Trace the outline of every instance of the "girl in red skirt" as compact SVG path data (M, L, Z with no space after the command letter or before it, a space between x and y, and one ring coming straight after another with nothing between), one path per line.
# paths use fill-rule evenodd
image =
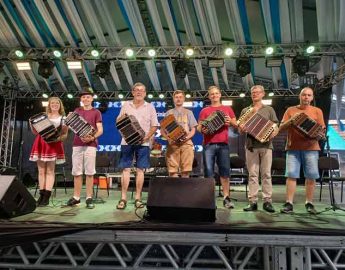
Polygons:
M65 162L64 150L62 141L67 138L68 128L64 123L64 116L65 114L64 107L59 97L52 97L48 99L48 104L46 111L49 119L55 127L61 126L61 133L56 142L47 143L37 132L31 125L32 132L37 135L33 144L30 156L30 161L36 161L38 169L39 193L40 195L37 201L37 206L45 206L49 205L49 199L51 195L51 191L54 185L55 179L55 164L61 164Z

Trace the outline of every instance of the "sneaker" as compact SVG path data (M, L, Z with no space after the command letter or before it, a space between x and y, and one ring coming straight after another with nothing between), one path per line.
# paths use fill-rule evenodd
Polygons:
M305 207L308 213L316 215L314 214L317 214L317 212L313 204L309 202L305 204Z
M225 208L232 209L234 208L234 205L230 198L227 196L223 201L223 205Z
M69 199L66 204L68 206L72 206L80 204L80 200L81 199L77 200L73 197Z
M93 202L93 199L92 198L88 198L87 200L86 198L86 207L87 209L91 209L95 208L95 206Z
M249 212L250 211L257 211L258 207L257 208L257 203L255 202L256 203L252 203L248 204L248 206L244 208L243 207L243 211Z
M293 205L291 203L287 202L283 205L283 207L280 211L281 213L290 214L288 213L293 213Z
M274 213L275 211L274 207L273 207L272 203L267 201L268 202L264 202L263 207L264 210L270 213Z

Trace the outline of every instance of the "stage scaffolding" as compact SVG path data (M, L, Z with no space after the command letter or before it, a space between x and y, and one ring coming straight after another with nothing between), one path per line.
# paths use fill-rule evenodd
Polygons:
M309 269L345 269L345 236L275 235L208 233L186 232L129 231L103 230L90 230L38 242L0 249L0 267L11 269L150 269L154 268L163 269L253 269L264 270L276 269L283 270L292 269L296 270Z

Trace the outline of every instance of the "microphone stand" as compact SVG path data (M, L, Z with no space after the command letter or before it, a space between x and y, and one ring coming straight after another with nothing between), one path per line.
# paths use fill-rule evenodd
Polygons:
M339 207L336 203L334 193L333 176L333 172L331 163L330 148L329 140L329 136L326 136L326 155L329 159L328 170L329 168L329 184L330 200L331 206L326 208L324 212L332 210L334 211L338 210L345 211L345 209Z

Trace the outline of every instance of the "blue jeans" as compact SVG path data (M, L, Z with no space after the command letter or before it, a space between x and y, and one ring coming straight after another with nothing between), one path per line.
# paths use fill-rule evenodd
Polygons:
M136 168L144 169L145 168L149 168L150 166L150 151L149 146L135 145L121 145L121 150L120 159L118 167L121 168L131 168L133 163L133 157L135 157L136 164Z
M230 155L229 147L227 144L223 143L219 143L215 144L210 144L204 145L203 157L204 167L204 176L207 177L214 177L214 165L216 161L219 171L219 175L222 177L229 177L230 171L230 158L229 153Z
M286 157L286 176L290 178L300 178L300 169L302 165L304 173L305 178L310 179L314 179L314 180L319 178L319 174L318 163L319 155L318 151L295 150L288 150Z

